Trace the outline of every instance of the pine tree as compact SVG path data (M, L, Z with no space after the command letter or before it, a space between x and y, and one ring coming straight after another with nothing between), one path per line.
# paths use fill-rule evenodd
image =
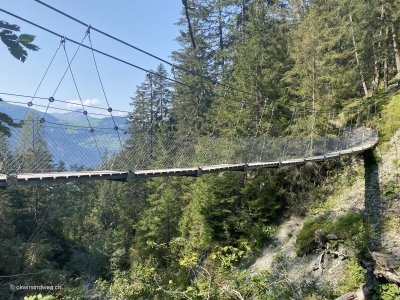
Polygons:
M232 65L228 67L230 75L224 78L224 83L235 88L219 89L220 93L225 92L226 97L217 99L212 112L214 124L218 128L219 134L226 135L252 136L267 129L269 117L265 115L267 109L279 104L283 94L282 77L286 69L288 57L286 29L286 20L275 15L281 11L279 6L270 5L261 1L256 1L248 6L248 19L245 32L241 34L241 40L232 45L232 50L234 54L232 58Z
M10 150L10 146L7 138L4 134L0 134L0 173L1 173L5 174L10 172L12 167L12 155Z
M163 132L169 131L172 125L171 109L172 111L170 84L168 80L168 73L162 65L159 65L157 70L150 72L146 77L144 82L137 87L136 94L132 99L133 112L129 116L131 124L128 130L129 136L127 143L128 149L125 155L131 158L131 164L137 167L149 167L154 164L154 160L157 159L158 153L164 142L168 142L163 136Z
M15 153L16 169L25 172L40 172L52 170L52 158L50 152L48 151L46 142L42 134L42 130L43 124L39 121L35 119L34 115L30 113L26 118L23 126L19 135L17 143L15 147Z

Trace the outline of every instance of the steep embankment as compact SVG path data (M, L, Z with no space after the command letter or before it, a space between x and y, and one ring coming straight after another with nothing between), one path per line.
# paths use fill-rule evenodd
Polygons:
M381 142L375 150L344 161L343 170L332 178L327 178L326 183L332 187L321 186L316 200L311 201L312 205L307 210L306 217L292 216L281 225L275 235L274 242L266 247L261 255L250 268L252 274L268 269L274 270L285 261L287 280L297 282L306 278L317 283L331 299L343 295L340 299L364 299L364 294L374 294L379 299L395 299L400 296L400 291L393 282L400 278L400 123L400 94L392 97L383 112L381 120Z

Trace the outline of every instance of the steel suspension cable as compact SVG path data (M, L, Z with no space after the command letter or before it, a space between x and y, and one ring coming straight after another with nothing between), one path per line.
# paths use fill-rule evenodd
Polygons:
M258 123L256 117L256 131L250 152L250 156L252 152L253 153L254 148L257 141L258 134L261 126L262 126L262 123L263 117L268 100L268 98L264 99L264 102L261 110L261 114Z
M295 108L292 113L291 119L289 123L289 127L291 132L293 131L292 127L294 124L294 120L296 115L297 109ZM282 158L285 159L287 158L287 149L289 142L289 138L287 135L285 144L284 146ZM282 160L280 157L280 161Z
M316 124L316 113L315 106L313 105L311 125L311 130L310 141L308 149L309 156L312 156L312 152L314 145L315 132Z
M114 128L117 134L120 146L121 152L123 149L123 147L119 131L118 129L119 129L115 121L114 117L112 113L112 109L109 103L108 99L100 74L94 51L92 49L92 55L97 74L102 91L108 107L108 112L109 112L112 119L113 125L114 123ZM90 44L90 47L93 49L92 41L90 31L90 27L88 27L87 31L88 35L88 39Z
M51 97L48 99L49 101L47 105L47 106L42 118L44 122L45 118L45 117L52 102L54 102L54 97L57 92L67 73L78 52L87 36L86 32L74 53L73 57L72 57L71 61L67 58L68 65L62 76L57 85ZM62 37L61 43L62 43L64 51L66 54L65 41L65 37Z
M33 99L34 100L49 70L62 44L62 40L61 40L57 48L50 61L37 87L34 93L31 97L30 103L34 104L33 103ZM30 108L29 104L28 107L25 112L23 119L25 119Z
M75 79L72 69L71 65L72 61L69 60L68 54L64 42L63 47L64 51L68 64L68 68L70 72L77 94L83 110L83 114L85 115L89 127L91 127L90 131L92 134L92 136L99 154L101 160L103 159L102 156L97 140L96 141L95 131L92 126L90 121L84 104ZM77 52L76 50L74 57L72 58L74 58ZM85 36L86 38L87 34L86 32ZM79 50L79 49L80 48L76 49Z
M262 157L264 150L266 142L267 137L270 132L270 131L272 127L272 123L275 110L275 108L274 106L271 110L271 115L269 120L268 127L265 134L261 151L259 159L260 163L262 161Z
M65 39L65 40L80 46L89 50L92 50L97 53L109 58L137 69L147 73L151 73L152 75L157 76L164 79L177 84L188 87L192 90L196 90L201 92L204 90L197 87L179 80L171 78L170 77L158 74L155 72L145 68L129 62L126 60L117 57L113 55L92 47L85 45L81 43L58 33L43 26L37 24L24 18L10 12L6 10L0 8L0 11L29 24L51 34ZM225 98L216 92L210 91L212 95L221 98Z
M168 65L173 68L178 69L186 73L208 81L214 84L231 89L232 91L236 91L250 96L256 96L255 94L251 94L248 92L226 84L220 82L212 81L207 77L201 74L196 73L192 71L175 64L149 52L131 44L118 38L84 22L46 3L42 1L38 0L33 0L36 2L64 16L74 21L87 28L89 27L93 30L105 36L122 44L142 53L164 63Z
M49 98L47 97L42 97L30 95L25 95L13 93L0 92L0 95L12 96L14 97L29 98L43 100L49 100ZM73 105L80 105L75 102L62 100L54 98L54 102L58 102ZM92 105L86 105L86 107L92 108L100 110L104 110L108 111L108 108ZM113 112L119 112L129 114L130 112L128 111L113 109ZM100 115L104 116L108 116L110 115L102 114L97 114ZM28 104L26 103L22 103L22 102L19 104ZM51 109L59 109L57 108L51 107L53 108Z

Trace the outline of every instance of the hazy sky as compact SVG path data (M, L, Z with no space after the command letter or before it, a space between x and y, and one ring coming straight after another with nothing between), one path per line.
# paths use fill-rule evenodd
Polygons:
M45 2L95 27L156 55L169 60L171 52L179 48L175 40L179 33L179 29L175 24L181 15L182 5L181 0L60 0L42 0ZM5 14L0 11L0 20L19 25L22 33L28 33L36 36L35 42L41 49L37 52L30 52L26 62L22 63L10 55L4 45L0 42L0 92L33 95L52 57L60 42L59 38ZM108 98L113 109L131 110L129 103L137 85L144 80L146 74L143 72L100 55L96 53L96 58ZM85 33L86 28L54 12L32 0L0 0L0 7L15 14L77 41L81 41ZM72 69L82 98L87 104L92 103L100 106L107 107L97 76L90 50L80 49L72 65ZM148 69L157 67L158 61L96 33L92 31L91 35L93 47ZM64 52L60 49L50 70L37 94L38 96L49 97L54 93L55 89L67 67L67 63ZM79 99L71 78L68 72L54 98L69 101L75 101ZM0 95L5 100L21 101L27 103L29 99ZM67 42L67 50L71 59L77 46ZM47 100L33 100L38 104L47 105ZM53 104L65 108L65 104ZM88 109L89 113L95 111Z

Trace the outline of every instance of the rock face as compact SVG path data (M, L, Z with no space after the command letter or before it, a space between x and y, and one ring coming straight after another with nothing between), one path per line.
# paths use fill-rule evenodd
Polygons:
M374 259L376 265L376 269L379 269L385 271L393 271L399 268L400 268L400 259L399 257L392 254L390 254L379 252L372 252L371 254L373 259Z
M315 240L319 248L321 249L325 248L326 245L329 240L326 232L320 229L319 229L315 231Z

